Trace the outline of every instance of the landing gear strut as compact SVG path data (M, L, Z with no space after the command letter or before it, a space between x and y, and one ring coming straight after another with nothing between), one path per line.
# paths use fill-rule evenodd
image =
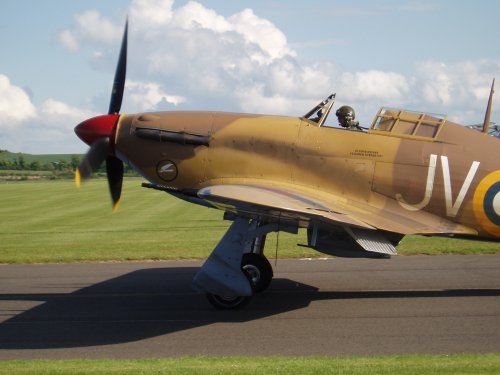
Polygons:
M287 226L276 223L264 223L259 220L236 216L231 226L195 276L193 280L193 286L196 290L206 292L209 302L218 309L233 309L240 308L248 303L252 295L264 291L270 285L273 275L273 270L268 260L264 257L263 253L266 235L271 232L279 230L297 234L298 226Z

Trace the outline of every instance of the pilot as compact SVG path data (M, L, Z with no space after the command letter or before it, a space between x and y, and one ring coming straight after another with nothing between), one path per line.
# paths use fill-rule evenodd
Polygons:
M336 111L336 115L338 119L339 125L346 129L351 130L355 130L362 131L363 129L359 126L359 122L355 120L355 112L353 108L346 105L341 107Z

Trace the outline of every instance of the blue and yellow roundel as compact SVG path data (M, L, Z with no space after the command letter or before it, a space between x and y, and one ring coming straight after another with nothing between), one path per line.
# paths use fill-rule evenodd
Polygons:
M483 229L489 233L500 236L500 171L495 171L484 178L478 185L474 194L473 201L473 207L476 218Z

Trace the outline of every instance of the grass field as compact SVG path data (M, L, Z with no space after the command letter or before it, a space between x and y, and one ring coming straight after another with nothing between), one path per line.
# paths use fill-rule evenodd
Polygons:
M7 182L0 183L0 263L78 262L83 261L184 259L201 259L207 256L221 237L230 223L222 220L222 212L187 203L162 192L141 188L141 178L125 179L121 209L113 214L105 179L91 180L80 189L76 189L73 182L68 180ZM420 254L459 254L500 253L500 244L411 236L407 236L397 250L403 255ZM298 236L280 233L278 247L278 258L319 256L317 252L296 244L307 243L303 230ZM266 246L266 254L272 259L276 250L276 234L269 234Z
M0 184L0 215L2 222L0 229L0 263L21 263L123 260L164 259L196 259L205 258L216 244L230 223L222 220L222 212L186 203L165 193L140 187L141 179L125 180L121 208L115 213L111 213L111 204L106 180L90 180L80 189L75 188L73 181L16 182ZM295 246L296 238L280 234L280 248L284 251ZM314 253L298 247L299 256L310 256Z
M397 356L375 357L225 357L221 358L209 357L195 357L168 359L125 360L101 360L33 361L12 361L0 362L0 375L53 374L57 375L68 374L135 374L198 374L202 375L215 374L284 374L288 375L299 374L336 374L371 375L375 374L422 375L451 375L500 374L500 354L488 354L486 355Z

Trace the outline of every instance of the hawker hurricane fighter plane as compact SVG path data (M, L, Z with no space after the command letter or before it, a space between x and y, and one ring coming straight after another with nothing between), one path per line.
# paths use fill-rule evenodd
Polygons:
M352 130L325 126L325 121L334 103L334 94L321 102L305 115L293 117L217 112L166 112L119 115L125 82L127 38L126 25L108 114L87 120L75 127L76 134L91 147L77 171L77 182L88 178L105 160L113 205L119 204L123 172L123 163L127 163L149 181L144 187L158 189L188 202L222 210L225 218L233 222L193 280L196 289L206 292L211 303L220 309L242 307L254 293L265 291L273 278L273 269L263 253L266 235L274 231L297 233L299 228L307 228L308 246L330 255L355 257L390 256L396 254L396 245L407 234L434 235L497 241L500 237L500 163L498 158L499 140L487 134L488 115L482 132L470 129L447 120L444 116L386 108L380 109L369 128ZM491 107L491 94L487 114Z

